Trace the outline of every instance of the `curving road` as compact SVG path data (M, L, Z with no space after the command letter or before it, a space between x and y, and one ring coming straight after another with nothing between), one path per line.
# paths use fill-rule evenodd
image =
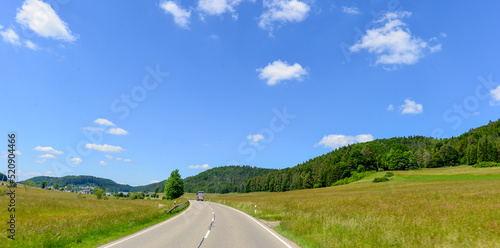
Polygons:
M243 248L251 248L255 247L262 248L292 248L300 247L286 239L254 218L238 210L222 205L210 202L206 202L190 201L190 207L186 210L178 215L165 221L128 236L101 246L101 248L125 248L146 247L150 248L161 247L197 248L195 247L232 248L236 247Z

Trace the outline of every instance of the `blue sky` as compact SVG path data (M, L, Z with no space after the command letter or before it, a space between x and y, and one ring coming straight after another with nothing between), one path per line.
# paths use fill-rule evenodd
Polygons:
M500 102L499 41L500 5L497 1L464 1L451 3L445 1L358 1L268 0L114 1L28 0L24 1L1 1L0 6L0 82L2 87L0 99L1 130L5 134L12 131L18 135L18 171L21 179L39 175L94 175L133 185L142 185L167 178L172 170L179 169L183 177L194 175L210 167L237 164L271 168L290 167L343 145L375 139L414 135L452 137L499 118Z

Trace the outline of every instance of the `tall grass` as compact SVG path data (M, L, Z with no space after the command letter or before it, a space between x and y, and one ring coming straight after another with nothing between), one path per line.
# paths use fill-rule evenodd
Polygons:
M490 168L486 171L468 166L449 168L429 169L407 172L394 171L395 176L388 182L380 184L370 183L376 177L382 177L384 173L377 173L358 182L334 187L277 193L260 193L221 195L208 195L208 198L221 203L225 200L226 204L235 207L253 215L255 205L257 205L257 218L282 221L276 230L303 247L500 247L500 179L491 179L492 175L500 175L500 168ZM453 180L428 181L426 175L432 177L438 175L475 175L474 179L457 177ZM392 181L398 177L420 175L425 181Z
M6 224L0 224L0 247L95 247L166 219L174 214L166 215L165 210L173 206L173 200L124 200L111 197L107 200L97 200L95 195L84 195L85 199L74 193L59 192L32 188L26 190L19 186L16 191L16 241L7 239ZM0 199L4 206L0 210L0 223L6 223L10 214L7 210L8 195L2 195ZM182 198L176 199L178 204L186 200ZM166 205L159 209L159 204Z

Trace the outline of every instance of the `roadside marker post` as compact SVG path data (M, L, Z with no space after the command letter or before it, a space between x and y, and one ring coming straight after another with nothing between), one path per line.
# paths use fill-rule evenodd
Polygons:
M257 209L257 205L255 205L255 209L254 214L256 214Z

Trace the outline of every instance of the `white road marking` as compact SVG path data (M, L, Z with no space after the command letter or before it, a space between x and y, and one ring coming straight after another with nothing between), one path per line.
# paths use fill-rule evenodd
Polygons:
M210 230L208 230L204 238L205 239L207 239L208 235L209 237Z
M278 236L268 228L262 224L253 217L237 209L225 206L226 205L218 204L221 206L232 209L241 213L259 225L271 234L282 243L287 247L290 248L294 248L291 246Z
M188 211L192 206L192 204L190 204L189 208L182 212L181 214L177 215L176 216L165 221L148 228L133 235L118 241L112 244L102 247L103 248L108 248L123 242L127 240L131 239L149 231L154 229L167 223L179 217Z

